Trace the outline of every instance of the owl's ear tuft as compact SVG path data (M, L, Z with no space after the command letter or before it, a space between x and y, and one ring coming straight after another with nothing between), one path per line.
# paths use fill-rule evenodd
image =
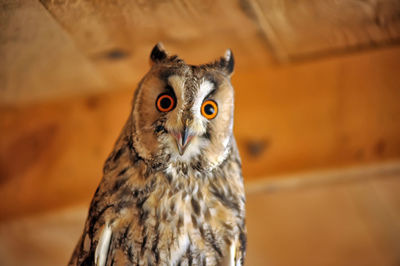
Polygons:
M225 53L225 54L224 58L226 62L226 67L225 65L226 71L227 71L229 75L231 75L234 69L234 57L232 51L229 49L227 49Z
M224 56L222 57L214 63L214 66L218 68L229 76L231 76L233 72L234 68L234 58L231 50L229 49L227 49Z
M166 59L168 56L162 43L160 42L159 41L154 47L151 52L150 58L152 63L156 63Z

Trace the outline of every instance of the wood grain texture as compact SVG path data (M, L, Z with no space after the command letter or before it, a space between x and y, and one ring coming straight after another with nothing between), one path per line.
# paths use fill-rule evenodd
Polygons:
M0 224L0 265L17 266L23 265L38 266L43 266L66 265L71 255L77 240L82 232L87 213L87 206L78 205L76 206L36 215L32 215L11 221L4 222Z
M384 195L400 182L399 176L394 175L383 177L376 176L372 181L380 187L373 190L369 182L358 179L354 182L349 182L309 187L300 185L301 189L278 190L271 193L263 192L248 195L247 200L248 242L249 240L247 265L271 265L282 266L297 265L301 266L338 265L344 266L358 265L385 266L396 265L400 262L399 243L398 217L390 216L387 210L391 208L391 204L398 201L398 195L390 201L383 202L377 199L377 195Z
M193 64L197 64L214 60L223 55L226 49L230 48L234 51L237 64L241 68L252 65L266 66L272 62L271 56L263 40L253 22L241 11L236 2L226 0L222 1L148 1L144 2L130 1L61 1L41 0L42 5L51 13L54 18L69 34L79 48L96 66L106 80L113 84L114 88L123 88L132 87L144 73L143 69L147 68L151 48L158 42L163 42L167 50L172 54L179 53L179 56Z
M105 90L106 84L93 65L77 48L74 42L66 32L56 23L48 12L39 2L31 0L27 1L14 1L2 0L0 4L0 56L1 60L0 67L0 104L12 104L24 102L32 102L77 95L83 93L97 93Z
M41 0L41 2L77 43L81 50L94 59L100 59L114 49L126 52L127 59L137 60L136 62L148 62L149 47L160 41L164 41L173 52L178 51L183 58L188 58L195 63L203 63L206 56L213 59L222 55L226 48L231 48L238 51L238 60L244 64L260 64L265 65L268 54L253 22L241 11L239 3L226 0L218 1L141 1L63 1ZM191 51L191 47L203 49L203 53Z
M400 62L400 48L393 48L379 51L341 57L272 69L257 69L242 74L234 79L236 91L236 119L235 130L244 163L245 176L249 178L266 174L276 174L282 171L287 172L310 168L320 168L357 163L361 164L400 156L400 129L396 121L400 114L400 91L398 91ZM264 151L254 157L249 151L249 144L254 140L265 144Z
M3 62L0 67L0 104L15 105L27 104L45 100L80 95L90 95L108 90L120 90L134 87L147 68L151 49L157 42L162 41L171 54L178 53L183 58L194 64L211 61L223 55L227 48L234 50L238 69L256 65L265 66L273 62L272 56L265 47L265 43L253 22L241 10L236 2L226 1L205 1L201 2L183 1L167 2L151 1L147 2L125 1L49 1L45 0L13 1L3 0L0 7L0 55Z
M242 2L247 7L249 16L254 19L270 44L276 56L282 61L312 58L318 56L351 51L362 48L375 47L381 45L397 44L400 40L400 2L396 0L370 0L366 1L348 0L330 0L324 1L312 0L302 1L280 0L276 1L254 0L246 0Z
M91 198L102 176L102 167L123 125L129 114L132 91L121 93L115 93L98 97L81 98L22 108L2 108L0 112L0 130L1 134L0 143L0 217L4 219L12 216L35 212L46 209L58 207L65 204L87 200Z
M228 47L234 51L237 64L236 72L251 68L263 68L275 65L274 55L281 61L312 58L321 55L333 55L339 52L350 52L362 47L373 47L398 43L400 34L399 23L400 2L393 0L365 1L288 1L284 0L276 1L247 0L237 1L145 1L61 1L43 0L15 1L3 0L0 10L1 35L0 54L4 62L0 67L0 104L14 105L84 94L92 94L100 91L133 88L147 67L149 51L156 42L163 41L170 53L178 53L185 59L194 64L212 60L222 55Z

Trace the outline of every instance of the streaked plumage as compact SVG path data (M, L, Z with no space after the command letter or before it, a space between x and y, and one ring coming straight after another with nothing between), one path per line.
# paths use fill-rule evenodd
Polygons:
M104 176L96 191L92 201L82 237L78 243L70 261L71 265L243 265L246 243L245 214L245 200L240 159L232 131L233 123L233 89L230 82L230 77L233 70L233 57L229 49L224 57L212 63L198 66L188 65L176 56L168 56L159 43L151 53L152 67L139 84L134 97L132 111L104 167Z

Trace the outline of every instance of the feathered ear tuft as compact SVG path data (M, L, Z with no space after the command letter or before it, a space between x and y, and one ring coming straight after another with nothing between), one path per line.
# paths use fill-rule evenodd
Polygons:
M229 49L227 49L225 53L224 59L225 59L225 70L229 76L230 75L233 73L234 67L234 58L231 50Z
M160 42L159 41L154 47L151 52L150 58L152 63L156 63L166 59L168 56L162 43Z
M234 58L232 53L230 49L227 49L224 56L219 59L212 64L211 65L216 68L224 72L229 76L231 76L233 72L234 68Z

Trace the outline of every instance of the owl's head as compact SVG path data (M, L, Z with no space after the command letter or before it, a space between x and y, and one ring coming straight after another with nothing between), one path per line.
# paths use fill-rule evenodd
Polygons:
M234 93L230 80L234 65L234 60L231 51L227 50L224 56L215 62L197 66L187 64L176 56L169 56L161 44L157 44L153 49L150 56L152 67L139 84L134 97L132 115L132 131L134 146L141 157L148 159L156 158L173 162L191 163L197 160L201 160L209 167L214 167L222 162L229 152L232 136L234 101Z

